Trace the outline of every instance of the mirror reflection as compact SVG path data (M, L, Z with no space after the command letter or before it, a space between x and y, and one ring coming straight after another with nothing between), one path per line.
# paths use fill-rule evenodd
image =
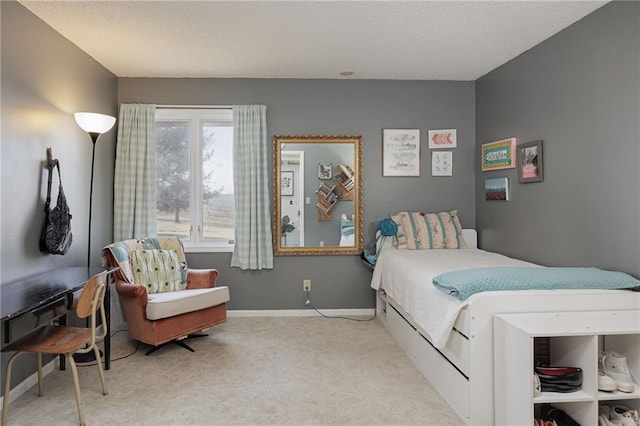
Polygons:
M274 229L274 247L276 255L359 254L362 249L362 175L361 171L362 149L360 136L274 136Z

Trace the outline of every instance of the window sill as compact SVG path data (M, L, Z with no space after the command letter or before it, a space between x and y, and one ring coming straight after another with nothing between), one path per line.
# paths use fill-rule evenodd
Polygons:
M184 246L185 253L214 253L218 252L223 253L232 253L234 249L233 245L208 246L188 246Z

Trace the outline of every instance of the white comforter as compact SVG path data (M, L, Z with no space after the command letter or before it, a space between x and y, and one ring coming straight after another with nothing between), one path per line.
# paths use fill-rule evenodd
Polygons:
M479 249L439 250L398 250L390 247L381 252L374 269L371 285L375 290L382 289L408 313L419 327L423 329L434 346L439 349L443 348L446 344L458 313L473 300L474 296L462 301L439 290L432 283L433 276L450 271L472 268L496 266L530 266L534 264Z

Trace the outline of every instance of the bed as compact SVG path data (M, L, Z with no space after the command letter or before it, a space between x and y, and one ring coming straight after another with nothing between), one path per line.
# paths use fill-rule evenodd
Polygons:
M478 249L476 231L466 229L461 232L467 247L456 250L396 250L389 237L381 247L370 285L377 291L376 311L381 321L421 372L466 424L474 425L494 425L493 352L493 316L502 313L599 311L638 310L640 306L640 293L621 290L550 290L496 291L478 293L462 301L435 288L431 282L434 276L445 272L485 266L523 266L532 267L537 265Z
M340 241L339 246L346 246L350 247L355 246L355 236L354 232L355 228L354 220L349 220L344 216L342 216L340 224Z

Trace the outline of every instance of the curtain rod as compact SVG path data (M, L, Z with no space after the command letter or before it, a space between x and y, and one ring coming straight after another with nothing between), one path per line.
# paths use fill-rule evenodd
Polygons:
M156 109L232 109L233 105L156 105Z

